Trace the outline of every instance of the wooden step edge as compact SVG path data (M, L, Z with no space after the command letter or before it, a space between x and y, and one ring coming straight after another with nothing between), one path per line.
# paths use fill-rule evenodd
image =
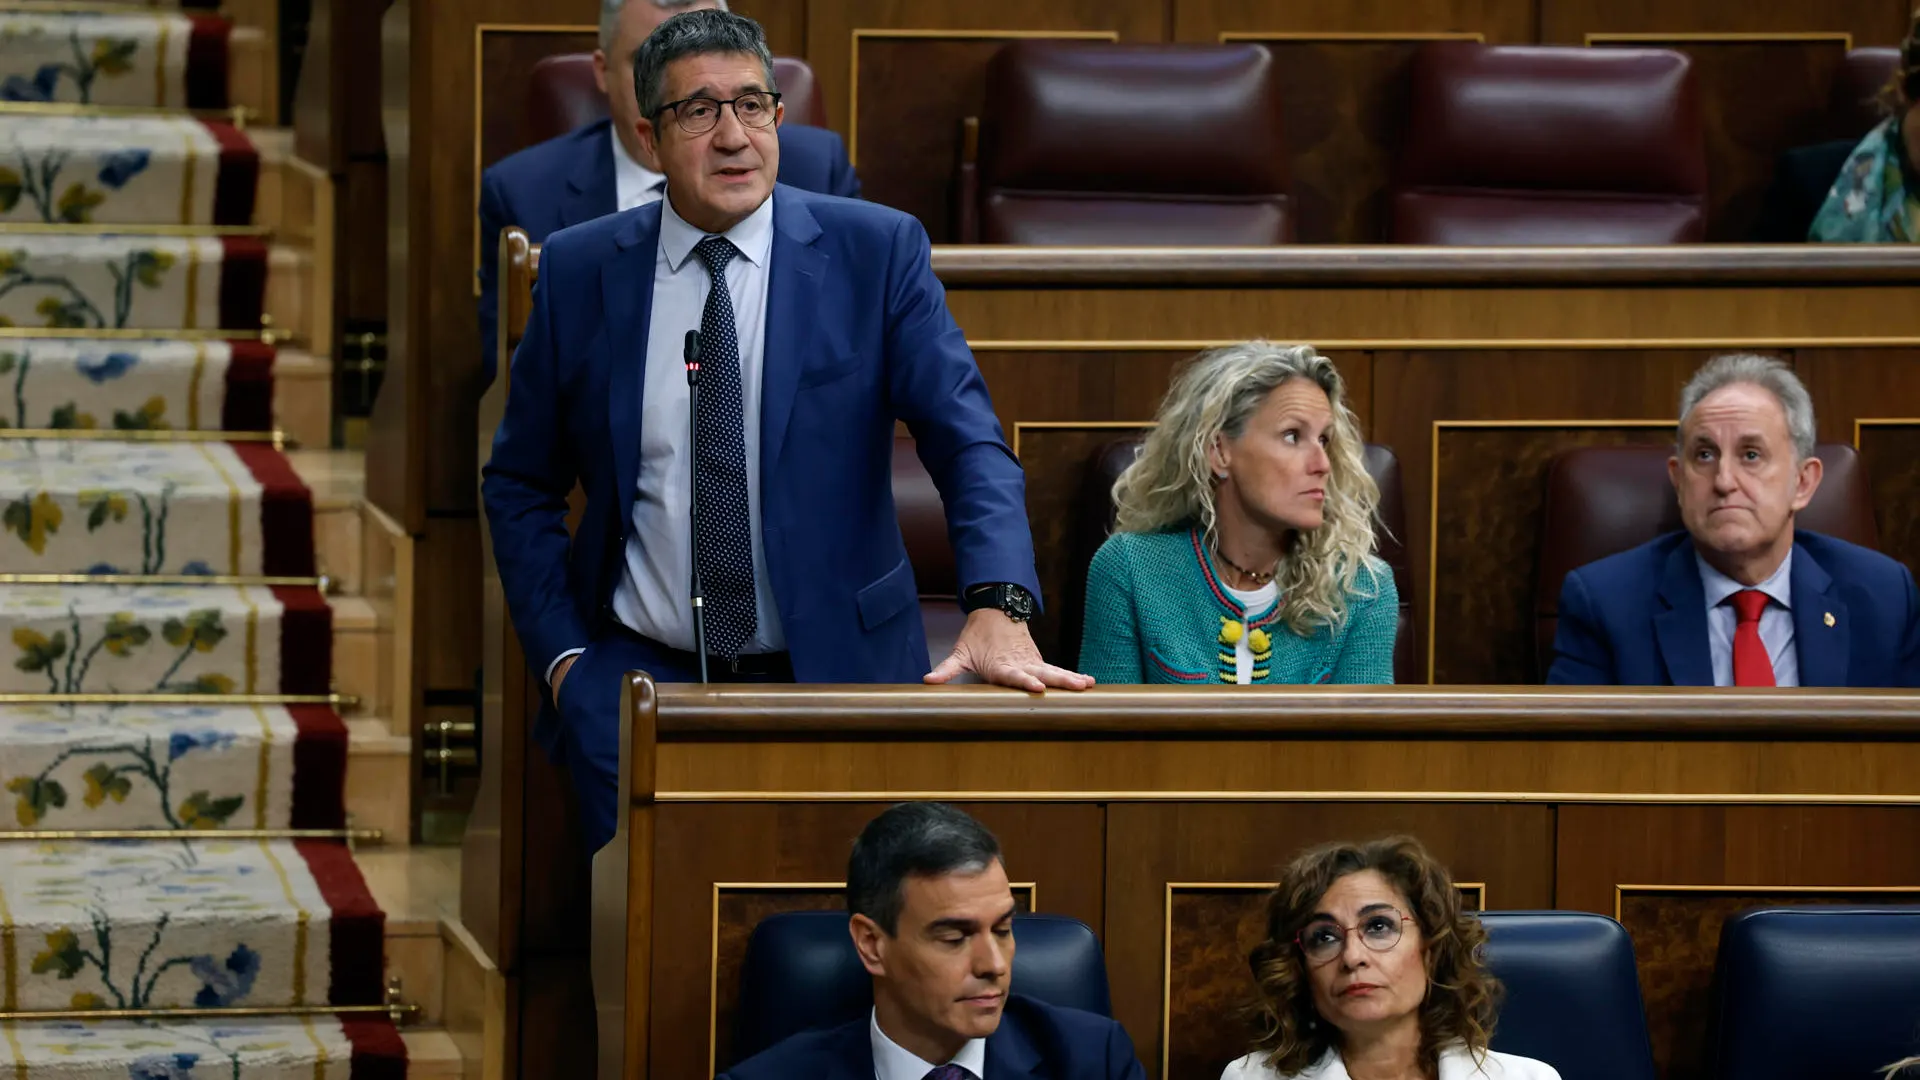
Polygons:
M411 758L412 740L409 736L393 734L388 720L376 717L356 716L343 718L349 733L349 756L398 756Z
M380 612L375 602L365 596L336 596L328 598L333 614L333 628L336 633L377 633L381 628Z
M438 1080L464 1077L465 1062L453 1035L444 1029L422 1028L406 1028L400 1032L408 1054L408 1080Z

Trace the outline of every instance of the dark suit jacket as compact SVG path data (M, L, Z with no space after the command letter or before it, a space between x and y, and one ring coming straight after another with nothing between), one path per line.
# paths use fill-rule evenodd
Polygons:
M1680 531L1572 571L1563 583L1550 684L1713 686L1704 591L1690 534ZM1790 582L1800 684L1813 687L1920 687L1920 594L1907 567L1881 554L1834 538L1802 530L1796 536Z
M617 198L610 121L603 119L511 155L485 170L481 182L480 219L480 325L486 386L495 374L497 345L497 249L499 232L510 224L526 230L535 243L544 242L554 231L616 212ZM828 129L786 123L778 130L780 149L778 182L810 191L858 199L861 188L839 136Z
M1009 995L999 1028L987 1040L985 1080L1144 1080L1144 1072L1128 1036L1117 1022L1088 1012L1052 1006L1021 995ZM859 1020L831 1030L804 1033L790 1038L721 1074L723 1080L873 1080L875 1067L871 1046L870 1017L863 1014Z
M1761 211L1751 236L1753 243L1801 243L1807 241L1810 228L1846 160L1860 143L1860 139L1849 139L1796 148L1785 152L1777 161L1773 180L1765 195Z
M919 682L928 662L917 587L899 527L889 480L896 421L905 421L944 504L960 585L1010 581L1039 594L1020 466L1006 445L983 379L930 266L929 238L916 218L878 204L819 195L780 185L775 188L760 410L760 516L768 575L799 682ZM546 242L526 334L513 357L511 392L483 475L482 494L505 598L527 657L538 672L566 649L585 646L612 621L611 599L627 543L640 463L643 378L662 212L658 202L561 230ZM586 495L584 513L570 544L566 524L569 493L577 481ZM545 711L535 734L551 750L555 733Z

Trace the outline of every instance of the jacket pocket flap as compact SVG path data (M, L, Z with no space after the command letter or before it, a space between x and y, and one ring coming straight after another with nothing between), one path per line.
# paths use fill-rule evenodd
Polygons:
M899 614L905 607L918 601L917 587L910 562L903 557L894 568L878 579L861 589L855 597L863 628L871 631Z

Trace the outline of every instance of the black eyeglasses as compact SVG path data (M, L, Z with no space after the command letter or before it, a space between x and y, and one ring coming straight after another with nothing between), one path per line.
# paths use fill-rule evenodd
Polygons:
M1349 934L1358 931L1365 946L1373 952L1388 952L1401 940L1404 924L1414 920L1392 909L1371 913L1355 927L1344 927L1329 919L1319 919L1310 923L1296 935L1296 942L1309 963L1318 965L1330 962L1343 951Z
M781 94L777 92L756 91L742 94L731 100L719 100L704 96L696 96L664 104L654 111L650 119L657 124L660 114L670 110L674 111L677 125L686 133L694 135L707 133L717 126L724 106L730 106L743 126L760 130L775 123Z

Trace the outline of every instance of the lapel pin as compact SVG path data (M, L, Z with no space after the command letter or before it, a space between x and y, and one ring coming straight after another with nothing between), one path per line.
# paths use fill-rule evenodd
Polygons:
M1836 620L1832 612L1824 613L1823 620L1825 625L1830 628L1836 625Z

